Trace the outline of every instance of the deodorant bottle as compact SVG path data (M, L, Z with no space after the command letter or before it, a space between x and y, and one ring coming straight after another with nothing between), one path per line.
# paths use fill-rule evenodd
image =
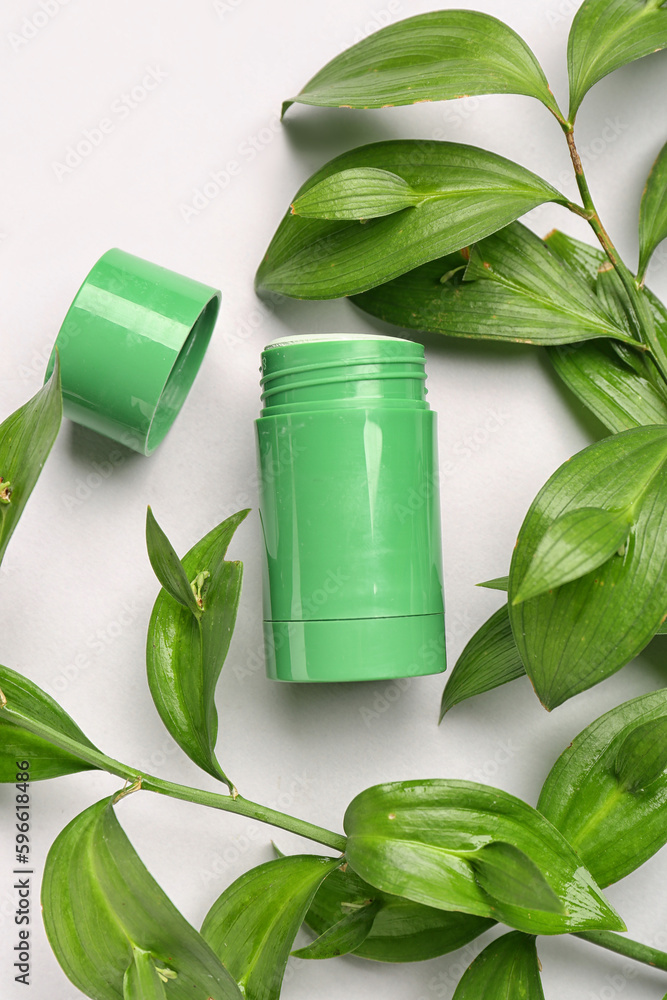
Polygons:
M268 344L262 355L262 413L256 423L260 480L260 513L265 545L264 630L268 677L285 681L308 682L371 681L436 673L445 670L444 619L439 492L436 439L436 416L426 401L424 346L403 339L369 335L336 334L286 337Z

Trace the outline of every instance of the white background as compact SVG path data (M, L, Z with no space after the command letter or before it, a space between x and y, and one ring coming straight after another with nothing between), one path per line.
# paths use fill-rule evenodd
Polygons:
M210 0L71 0L44 24L37 0L9 0L0 12L2 176L0 207L0 414L5 417L38 389L47 355L75 290L97 257L114 245L222 289L222 313L205 362L174 429L150 460L66 422L0 571L0 661L30 677L59 699L95 743L111 755L178 782L216 787L172 744L152 705L144 673L145 631L157 587L144 550L144 515L149 502L180 553L233 510L255 503L253 425L258 409L258 355L266 341L293 332L382 331L346 301L262 306L253 293L253 273L296 187L321 163L350 147L385 137L436 137L477 144L517 159L574 197L576 192L560 127L541 105L524 97L493 97L367 113L295 107L281 127L279 106L331 57L385 22L454 3L401 0L234 0L216 5ZM542 782L557 755L586 724L623 700L664 685L664 646L657 646L610 680L547 716L525 679L459 707L436 727L443 677L415 680L399 695L394 685L283 686L265 680L261 662L260 527L256 512L239 529L230 552L246 564L238 626L218 692L221 761L243 794L339 831L346 803L362 788L383 780L442 776L487 781L535 803ZM603 433L558 383L538 349L428 339L429 400L439 413L441 462L455 465L442 485L449 664L502 597L474 587L475 582L505 573L519 525L536 491L561 462ZM637 210L644 180L667 135L666 55L660 54L618 72L594 88L579 116L578 139L599 209L627 262L635 266ZM145 793L123 801L118 816L149 869L195 927L223 888L246 869L270 858L270 829L240 818ZM480 943L465 952L423 964L391 967L350 959L290 965L284 990L287 999L375 997L426 1000L451 997L457 977ZM662 998L667 977L646 968L628 980L625 961L572 938L539 941L547 998ZM7 1000L74 1000L81 996L60 971L46 941L34 898L32 986L13 983L12 787L0 788L0 995ZM560 103L566 105L565 48L574 3L569 0L479 0L477 7L502 18L523 35L541 60ZM89 773L33 785L33 861L39 874L55 834L78 812L119 787L117 778ZM608 892L634 936L650 943L667 924L666 858L660 855ZM77 167L65 173L56 164L104 117L114 129ZM540 235L557 225L582 238L591 238L584 224L552 205L533 212L528 221ZM239 172L195 214L186 211L205 184L234 160ZM127 114L114 110L152 68L165 78ZM648 279L658 293L667 294L667 266L656 262ZM274 834L283 850L317 849L286 834ZM103 481L94 468L110 461L114 471Z

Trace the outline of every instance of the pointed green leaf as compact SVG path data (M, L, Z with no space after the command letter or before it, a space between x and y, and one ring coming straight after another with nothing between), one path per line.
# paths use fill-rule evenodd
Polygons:
M488 619L472 637L461 654L446 684L442 698L440 720L455 705L469 698L496 688L526 674L510 626L508 607L504 605Z
M403 178L386 170L369 167L344 170L325 178L296 198L292 206L292 213L304 218L325 219L361 220L389 215L408 207L412 207L427 199L429 194L416 192Z
M574 847L599 884L605 886L617 881L639 867L667 842L667 773L656 773L664 753L667 712L667 688L635 698L613 709L592 723L577 736L556 761L544 784L537 807L563 834ZM645 748L651 755L645 772L637 753L652 724L658 725L653 734L659 738L659 746ZM638 779L643 788L632 791L619 780L619 766L626 777Z
M244 510L227 519L211 531L190 550L182 561L185 579L203 577L202 604L196 616L162 588L150 616L147 645L147 668L150 690L160 716L171 735L190 758L207 772L231 786L215 756L218 722L215 701L216 685L229 648L237 612L242 580L242 563L225 561L226 551L236 529L249 512Z
M166 1000L166 994L164 986L164 981L157 972L155 962L151 954L136 947L132 947L133 957L132 962L125 972L123 983L123 1000Z
M648 379L627 367L610 347L602 342L595 343L585 342L580 344L558 346L548 349L550 361L560 378L613 434L635 427L667 423L667 399Z
M538 495L525 518L513 556L510 574L510 620L521 658L540 700L549 710L614 673L637 655L648 643L662 623L667 607L667 425L632 429L592 445L559 468ZM575 508L595 506L611 510L628 510L634 524L622 555L614 556L600 568L553 591L514 606L513 602L539 545L554 521Z
M304 959L315 959L320 960L336 957L356 951L368 937L377 914L382 907L381 900L365 901L352 908L341 919L308 945L292 952L294 956Z
M532 208L547 201L564 202L563 196L540 178L511 161L475 147L446 142L399 140L370 144L350 151L332 160L310 178L295 196L295 203L321 181L350 169L379 169L395 174L421 196L430 196L413 209L365 222L303 219L288 213L281 223L257 272L257 288L308 299L332 298L359 293L482 238L507 225Z
M654 164L648 178L641 202L639 224L640 254L638 276L642 278L654 251L661 242L667 238L667 144L665 144ZM666 10L663 16L667 16Z
M60 363L56 352L53 374L50 379L35 396L6 419L0 426L0 564L4 556L7 545L40 474L58 433L62 416L62 402L60 382Z
M158 524L149 505L147 512L146 529L147 549L151 565L159 581L170 596L187 608L195 615L199 615L200 609L182 563L178 557L167 537Z
M364 39L332 60L310 80L297 96L283 104L283 114L293 102L328 107L377 108L491 93L513 93L531 96L541 101L558 117L562 117L540 65L526 43L504 23L483 13L464 10L445 10L421 14L386 27Z
M479 583L476 586L488 589L497 590L506 592L508 590L509 582L509 576L504 576Z
M239 985L246 1000L278 1000L286 965L294 939L303 921L313 896L326 876L340 866L341 860L304 855L283 858L265 863L243 875L227 888L210 909L204 921L201 933Z
M545 934L555 934L587 928L618 928L624 926L566 840L537 811L504 791L469 782L449 780L425 780L380 785L365 790L352 801L345 814L345 830L348 835L347 858L357 874L383 891L394 893L427 905L490 917L523 931ZM474 862L482 848L497 842L510 845L527 856L538 869L563 906L563 912L528 907L492 896L480 885Z
M607 261L601 264L596 281L596 293L608 314L613 317L615 323L629 335L636 339L641 341L640 325L635 309L629 298L616 269ZM640 371L642 358L636 359L640 366Z
M525 226L515 223L476 243L466 268L464 255L457 254L433 261L396 279L352 298L356 305L371 314L399 326L461 337L495 339L534 344L561 344L601 337L614 337L634 343L630 335L612 320L587 282L565 263Z
M516 932L510 932L492 942L473 962L464 974L455 991L453 1000L544 1000L539 964L534 937Z
M96 768L92 764L76 756L76 745L68 752L52 744L42 737L32 733L29 728L33 722L44 726L84 747L95 748L72 719L53 699L30 680L6 667L0 666L0 782L16 782L17 762L28 761L30 765L30 781L46 779Z
M596 283L596 294L607 310L628 333L639 340L646 343L654 336L663 351L667 353L667 310L657 297L647 288L639 289L637 295L644 298L652 317L652 331L646 330L647 320L639 314L637 301L631 300L617 271L607 263L600 267ZM663 376L650 355L642 351L634 351L618 341L612 341L611 346L625 364L639 376L648 380L664 400L667 400L667 385Z
M592 246L569 235L555 228L546 235L544 241L551 251L572 269L576 271L587 284L591 290L595 292L599 268L608 258L599 246Z
M623 308L627 311L627 294L618 274L608 267L608 258L601 250L596 249L557 230L553 230L544 240L553 252L578 273L601 299L606 309L610 306L612 297L620 297L623 302ZM651 290L644 286L643 292L647 298L656 328L656 334L667 352L667 308ZM638 373L646 376L651 367L644 363L646 357L634 350L628 353L617 339L610 344ZM614 310L614 315L618 315L618 311ZM643 362L637 367L638 362Z
M596 293L606 309L623 328L627 333L643 342L648 342L649 333L644 329L646 322L637 312L637 303L631 300L617 271L607 263L600 267L596 283ZM667 388L664 377L660 373L650 355L642 351L629 350L626 345L614 340L611 345L625 363L640 376L647 378L665 399L667 399ZM638 296L644 298L649 311L652 315L652 332L663 351L667 353L667 310L663 304L647 287L638 290Z
M584 95L603 77L622 66L667 47L667 10L662 0L584 0L573 21L568 43L568 64L570 87L570 102L569 119L573 122Z
M612 510L594 507L582 507L569 510L555 519L541 537L523 578L516 589L513 603L517 604L579 578L603 565L624 547L632 526L631 518L626 510Z
M593 294L585 279L550 251L548 246L528 228L519 223L514 223L471 248L469 264L464 275L464 282L490 281L498 287L521 295L524 299L524 309L531 309L531 322L536 323L542 318L543 324L554 322L577 327L582 335L586 331L588 337L607 335L635 343L635 338L603 307L598 296Z
M629 349L619 341L599 342L548 348L549 357L558 375L583 403L614 433L635 427L667 422L667 398L655 375L655 370L639 352ZM604 306L630 334L637 331L629 326L625 306L627 296L615 272L605 269L607 259L605 253L554 229L544 240L551 250L578 272L601 299ZM650 291L645 289L652 310L658 333L662 330L667 345L667 315L663 315L664 307Z
M622 789L634 793L642 791L662 777L667 766L667 715L639 725L627 734L618 751L614 767L616 776Z
M528 910L537 910L561 914L565 912L565 905L557 896L536 864L522 851L510 843L495 842L484 846L469 859L479 885L490 896L503 904L522 907Z
M315 895L305 918L306 925L319 935L323 935L351 911L370 900L381 903L368 935L354 951L355 956L370 960L395 963L411 962L428 960L459 949L493 925L492 920L468 914L447 911L415 902L405 898L382 892L361 879L348 865L345 869L339 868L327 876Z
M198 932L188 924L147 871L118 823L110 800L102 800L73 819L53 843L46 860L42 889L43 916L48 940L64 972L78 989L95 1000L117 1000L161 996L157 993L136 993L137 985L148 977L147 959L137 959L137 949L149 954L157 969L163 969L169 981L168 993L172 1000L192 1000L193 996L221 1000L242 1000L237 985ZM124 984L135 993L124 994Z

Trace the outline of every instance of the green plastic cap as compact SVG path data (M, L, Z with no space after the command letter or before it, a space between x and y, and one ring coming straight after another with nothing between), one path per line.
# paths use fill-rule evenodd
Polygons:
M71 419L147 456L161 443L180 410L193 383L210 340L219 309L221 294L215 289L117 249L110 250L97 261L83 283L67 313L55 343L60 355L64 413ZM47 379L53 367L53 355L47 369Z

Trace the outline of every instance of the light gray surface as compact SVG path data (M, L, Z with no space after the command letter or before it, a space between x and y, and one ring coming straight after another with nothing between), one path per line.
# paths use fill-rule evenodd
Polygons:
M172 744L152 707L144 674L144 634L157 587L144 551L144 511L149 502L180 553L235 508L256 506L253 425L258 406L258 365L261 346L280 335L333 331L388 332L344 302L262 305L253 294L254 270L291 196L313 169L343 149L384 137L435 137L478 144L515 158L574 196L575 188L560 128L544 108L528 98L494 97L368 113L294 108L282 127L278 109L328 58L387 21L455 3L399 0L227 0L69 1L42 25L39 0L12 0L0 13L3 161L0 213L0 410L4 417L37 390L50 346L78 285L99 255L114 245L223 289L223 310L204 365L174 430L151 459L134 456L67 422L1 569L0 661L25 673L60 699L91 739L112 755L178 781L214 787ZM238 626L219 691L221 761L244 795L338 830L348 800L362 788L385 779L443 776L491 782L534 803L554 758L587 722L621 701L664 684L662 665L648 657L547 716L524 680L458 708L436 728L442 677L414 681L399 695L396 685L280 686L262 678L260 613L260 529L256 513L239 530L231 551L247 566ZM593 439L600 429L573 406L538 351L427 339L430 400L439 413L444 534L450 664L501 597L474 588L475 582L505 573L518 528L532 496L559 464ZM620 250L635 263L637 209L645 176L667 133L664 56L655 56L602 82L583 105L578 132L594 195ZM122 802L119 817L148 868L197 927L216 895L245 869L270 858L270 830L238 818L142 793ZM290 964L284 992L286 999L372 997L407 1000L447 1000L472 950L421 965L386 967L354 960ZM569 938L539 942L547 997L565 1000L630 996L635 1000L659 1000L667 988L665 977L646 969L628 980L623 960ZM4 1000L73 1000L82 996L65 979L49 950L34 901L32 986L13 984L12 788L0 791L0 994ZM531 43L562 103L566 103L565 45L574 3L564 0L488 0L476 6L505 19ZM54 835L80 810L119 786L110 776L85 774L33 786L33 859L38 873ZM651 943L667 923L666 857L660 856L608 892L635 936ZM114 129L69 173L59 168L69 148L106 117ZM540 235L557 225L588 239L584 224L551 205L533 212L529 222ZM152 71L155 88L131 109L123 99ZM658 261L648 279L657 292L667 295L667 267ZM278 832L275 839L283 849L317 849ZM224 189L224 171L238 164Z

